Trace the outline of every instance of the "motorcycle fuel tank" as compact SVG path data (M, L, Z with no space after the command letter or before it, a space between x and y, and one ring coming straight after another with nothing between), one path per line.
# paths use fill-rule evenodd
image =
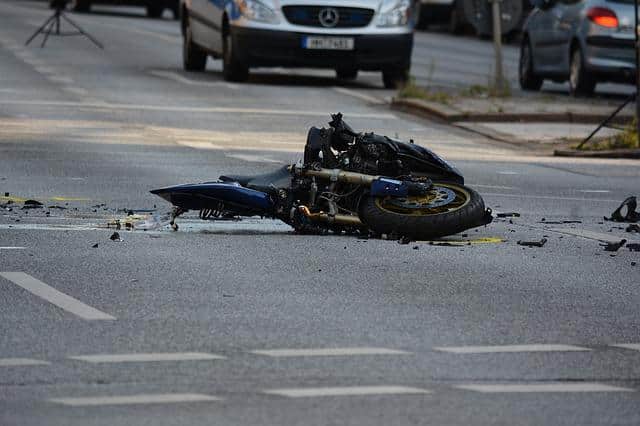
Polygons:
M248 210L257 212L269 212L273 207L273 202L268 194L258 191L242 187L238 182L204 182L206 183L186 184L173 186L152 190L150 192L161 197L172 204L185 210L217 209L221 201L226 207L236 207L243 210Z

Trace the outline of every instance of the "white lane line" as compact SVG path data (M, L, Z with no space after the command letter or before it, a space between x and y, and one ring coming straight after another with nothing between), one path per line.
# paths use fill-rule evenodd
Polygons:
M354 386L350 387L329 387L307 388L294 388L272 389L263 391L264 393L269 394L289 397L293 398L306 397L345 396L372 395L414 394L428 394L432 392L424 389L400 386Z
M22 272L0 272L1 276L26 290L56 306L86 320L115 320L116 318L83 303L74 298L63 293L27 274Z
M256 350L250 351L251 353L273 357L294 357L317 356L347 356L370 355L400 355L409 354L409 352L384 348L366 347L354 347L350 348L331 348L309 349L283 349L261 350Z
M576 236L582 238L603 242L619 242L622 238L613 233L601 233L592 231L575 229L563 228L549 228L550 231L567 235Z
M608 190L578 190L578 192L585 193L609 193L612 191Z
M519 172L511 171L498 171L497 173L501 175L517 175L521 174Z
M56 74L57 72L55 69L47 66L35 66L34 68L38 73L43 74Z
M73 84L74 80L73 79L69 77L61 76L53 75L55 76L49 76L48 79L53 82L69 85Z
M18 247L6 246L4 247L0 247L0 250L23 250L27 248L23 247Z
M59 398L55 398L49 399L49 401L69 406L91 406L114 405L154 404L178 403L185 402L220 401L222 399L211 395L187 393L177 393L173 394L146 394L115 396L91 397Z
M584 382L582 383L555 383L533 384L480 384L458 385L453 387L461 389L474 391L484 393L524 393L579 392L634 392L633 389L624 388L597 383Z
M326 111L301 110L260 108L220 107L186 107L165 105L133 104L127 104L100 102L75 102L38 100L34 101L28 100L1 100L0 105L23 105L49 107L72 107L92 109L123 110L138 110L172 112L213 113L271 115L323 117L327 115ZM355 118L386 119L396 119L397 117L391 113L359 113L346 111L343 115Z
M26 366L41 365L49 365L50 363L46 361L39 360L26 358L4 358L0 360L0 367Z
M83 361L91 363L111 363L134 362L147 362L170 361L185 361L208 360L213 360L226 359L226 357L207 353L187 352L181 353L151 353L117 354L100 354L94 355L72 356L68 357L71 359Z
M536 199L550 200L569 201L592 202L620 203L620 200L587 198L567 197L553 196L527 195L519 194L489 193L482 193L483 196L491 196L511 198ZM473 186L472 184L469 186Z
M507 186L493 185L475 184L475 183L471 185L474 187L486 188L495 189L514 190L519 188Z
M243 154L225 154L226 157L231 158L237 159L248 162L261 163L283 163L280 161L269 158L255 155Z
M590 349L571 345L555 344L525 344L523 345L506 345L484 346L470 346L448 347L435 347L434 350L459 354L471 354L494 353L532 352L552 352L575 351L590 351Z
M220 81L213 81L209 82L205 81L199 81L187 78L175 72L157 70L153 70L149 73L155 76L172 80L183 84L190 85L200 86L217 87L226 87L230 89L238 89L241 88L237 85Z
M609 346L615 347L640 351L640 344L613 344Z
M333 90L339 93L375 104L385 104L384 100L362 93L356 91L340 87L332 87Z

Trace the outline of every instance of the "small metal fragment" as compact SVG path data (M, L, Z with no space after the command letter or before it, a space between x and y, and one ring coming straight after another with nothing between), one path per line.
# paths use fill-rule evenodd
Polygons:
M516 217L520 217L520 213L514 212L506 212L502 213L496 213L496 216L499 218Z
M546 238L542 238L541 240L537 241L527 241L521 240L517 241L517 244L522 246L531 247L542 247L546 244L547 240Z
M604 250L610 252L615 252L617 251L626 244L626 239L623 239L618 242L608 242L604 244L600 244L600 246L604 247Z

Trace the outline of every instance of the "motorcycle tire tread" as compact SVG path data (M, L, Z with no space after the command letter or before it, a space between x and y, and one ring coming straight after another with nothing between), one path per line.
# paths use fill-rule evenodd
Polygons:
M399 237L406 237L416 240L427 240L455 234L471 228L487 224L487 212L482 198L476 191L465 186L459 185L469 193L470 199L469 203L458 210L451 212L425 216L416 216L399 214L381 210L375 202L375 197L367 197L362 201L360 209L360 218L370 229L379 234L397 235Z

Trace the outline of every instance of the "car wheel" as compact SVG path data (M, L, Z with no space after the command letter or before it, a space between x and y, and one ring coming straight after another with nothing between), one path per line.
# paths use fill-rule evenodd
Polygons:
M236 51L236 47L231 34L227 32L227 33L223 35L223 78L227 81L240 82L247 81L249 74L249 67L242 60L238 58Z
M576 46L571 53L569 83L570 93L575 96L584 96L593 94L597 82L593 76L589 72L584 63L584 58L580 48Z
M207 53L194 43L192 33L191 26L189 23L189 18L185 17L187 22L185 26L183 38L183 68L187 71L204 71L206 66L207 57Z
M382 75L383 79L384 87L388 89L397 89L404 86L407 82L409 78L409 67L399 67L397 68L390 68L383 71Z
M147 17L152 18L161 18L164 10L164 4L161 2L154 1L147 4L146 9Z
M89 12L90 10L91 5L90 1L86 0L72 0L71 5L71 9L75 12Z
M357 78L358 73L358 69L356 68L344 67L346 68L337 68L336 71L336 75L338 79L347 80L353 80Z
M463 16L463 12L461 2L455 0L452 5L449 17L448 25L448 29L451 34L459 35L464 33L466 29L465 21Z
M539 76L535 74L533 67L533 53L529 39L525 38L522 43L520 51L519 68L518 67L519 75L519 81L520 87L524 90L539 91L543 83L543 79Z

